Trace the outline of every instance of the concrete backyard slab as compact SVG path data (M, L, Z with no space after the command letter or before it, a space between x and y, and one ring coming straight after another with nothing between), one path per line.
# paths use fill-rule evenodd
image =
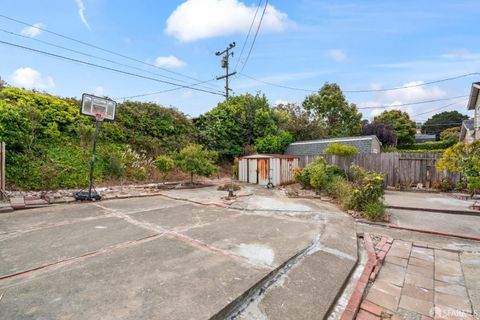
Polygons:
M480 211L471 209L469 206L473 205L476 201L472 200L463 200L455 198L451 195L442 193L412 192L395 191L391 190L385 190L385 202L387 206L402 208L417 209L438 211L467 212L480 215Z
M436 232L440 232L452 234L467 235L467 236L478 237L480 234L480 216L460 215L454 215L445 213L410 210L388 209L390 216L390 223L403 227L412 228L428 229ZM455 224L451 222L455 220Z
M0 217L5 234L0 240L0 274L4 276L0 281L0 319L153 319L208 319L242 299L247 292L291 258L314 243L319 244L317 252L292 269L292 283L302 284L305 291L316 292L321 288L326 310L329 301L333 301L356 260L356 241L353 220L345 214L322 209L313 202L300 201L310 212L300 217L286 212L224 209L200 205L158 197L112 200L86 204L72 204L36 209ZM281 294L271 302L277 305L289 297ZM281 199L272 190L271 195L276 207ZM355 243L348 245L354 239Z
M54 206L46 208L31 209L27 210L13 212L0 215L0 239L8 235L35 229L62 224L66 224L78 221L105 217L104 210L87 204L77 204L74 211L70 206Z

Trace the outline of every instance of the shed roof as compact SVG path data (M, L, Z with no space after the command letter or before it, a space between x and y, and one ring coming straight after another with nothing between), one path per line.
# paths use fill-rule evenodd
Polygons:
M476 105L477 105L477 100L479 95L480 87L480 82L475 82L473 83L472 84L471 91L467 107L469 111L470 110L474 110Z
M294 142L289 145L294 145L313 144L339 142L339 143L348 141L352 141L373 140L377 140L381 145L381 143L376 135L371 135L367 136L362 136L348 137L344 137L325 139L316 140L302 141Z
M239 157L239 159L257 159L270 158L274 158L291 159L298 158L298 157L290 155L280 154L254 154L256 155L251 155L247 156Z
M415 134L415 139L436 139L436 135L432 134Z

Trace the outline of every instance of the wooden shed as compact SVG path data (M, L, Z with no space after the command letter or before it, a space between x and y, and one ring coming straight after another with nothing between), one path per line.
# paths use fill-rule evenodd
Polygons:
M239 180L245 182L268 186L269 183L274 186L292 183L294 182L294 174L293 169L298 167L299 161L298 157L288 155L276 154L259 154L242 157L239 158Z

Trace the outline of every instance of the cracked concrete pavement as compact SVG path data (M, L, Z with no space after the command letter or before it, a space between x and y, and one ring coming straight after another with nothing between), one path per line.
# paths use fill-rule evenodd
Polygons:
M92 203L62 205L4 214L0 217L0 319L152 319L208 319L223 312L228 315L229 308L247 308L242 299L268 276L274 274L299 252L315 244L315 249L292 266L279 283L256 298L258 313L271 319L283 317L289 312L297 318L298 307L308 311L305 317L326 314L355 264L357 255L355 226L352 219L332 205L316 201L286 199L279 191L249 187L255 196L240 198L231 205L237 209L212 207L161 197L123 199ZM220 194L212 188L168 191L170 197L186 199L214 199ZM297 295L303 291L303 298Z

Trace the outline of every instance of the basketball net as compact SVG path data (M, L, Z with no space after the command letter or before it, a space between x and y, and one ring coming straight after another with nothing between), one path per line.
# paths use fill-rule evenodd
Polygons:
M103 121L105 117L103 114L96 114L95 117L96 121Z

